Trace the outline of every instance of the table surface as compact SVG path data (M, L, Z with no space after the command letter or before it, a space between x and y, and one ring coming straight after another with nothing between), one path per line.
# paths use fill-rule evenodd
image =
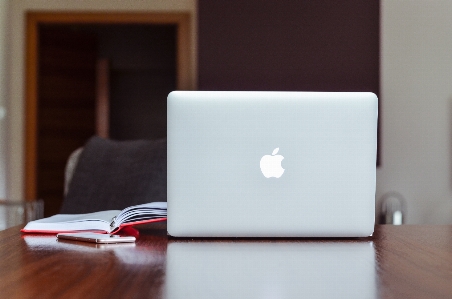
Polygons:
M166 236L166 225L160 224L140 231L140 236L135 244L99 245L73 241L57 241L54 235L40 235L20 234L19 226L0 232L0 293L3 298L452 298L452 226L376 226L374 237L359 239L177 239Z

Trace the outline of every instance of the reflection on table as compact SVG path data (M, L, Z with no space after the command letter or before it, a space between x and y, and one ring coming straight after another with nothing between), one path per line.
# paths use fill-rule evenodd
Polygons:
M195 298L199 299L208 298L375 298L376 294L375 253L372 242L338 243L339 242L307 243L270 242L262 243L240 242L180 242L174 241L168 243L166 271L166 284L165 289L167 298Z

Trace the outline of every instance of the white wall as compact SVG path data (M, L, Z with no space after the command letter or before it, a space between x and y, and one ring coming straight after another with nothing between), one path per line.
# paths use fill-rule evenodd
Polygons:
M7 91L6 93L7 85L7 42L6 44L8 28L8 8L9 2L5 0L0 0L0 199L6 199L6 133L6 111L5 107L7 99ZM6 210L4 207L0 207L0 230L5 229L6 227Z
M24 60L25 54L25 15L29 11L100 11L125 12L129 11L152 12L164 11L177 12L189 12L192 17L192 44L194 48L192 52L192 60L196 66L196 44L196 18L196 0L122 0L48 0L35 0L31 1L15 0L9 0L10 4L9 13L10 20L9 25L9 38L6 42L10 47L8 52L9 74L7 82L0 86L0 90L6 85L8 93L6 97L8 101L7 110L9 116L8 121L9 126L8 130L7 143L8 186L7 191L9 198L22 199L24 194L24 117L24 84L25 64ZM193 68L193 77L197 79L196 68ZM2 48L0 40L0 58ZM0 13L0 22L2 15Z
M7 130L6 125L6 110L5 106L7 101L7 86L8 70L7 57L8 51L7 47L8 25L8 19L9 1L5 0L0 0L0 199L5 199L6 197L6 159L6 134Z
M407 217L408 223L452 223L452 178L451 174L452 136L452 1L446 0L427 1L423 0L382 0L381 15L381 88L382 108L381 112L382 122L382 166L377 172L377 200L387 191L398 191L406 198L408 206Z

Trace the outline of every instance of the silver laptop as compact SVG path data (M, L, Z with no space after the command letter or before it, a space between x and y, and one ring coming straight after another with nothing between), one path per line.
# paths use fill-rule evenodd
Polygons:
M169 235L179 237L363 237L373 235L375 220L375 198L378 100L375 94L360 92L347 93L307 92L223 92L201 91L175 91L168 95L168 214L167 228Z

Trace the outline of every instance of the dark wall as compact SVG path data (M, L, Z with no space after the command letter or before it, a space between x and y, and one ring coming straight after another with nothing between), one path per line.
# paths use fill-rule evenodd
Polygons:
M268 1L252 0L241 1L237 0L198 0L199 10L199 90L266 90L321 91L371 91L379 95L379 0L347 0L337 1L317 0L313 1L291 0Z
M143 139L156 139L166 137L166 100L168 93L176 89L176 26L172 25L107 25L95 27L98 36L99 58L108 58L111 64L110 77L110 138L118 140Z
M177 72L176 65L177 29L175 25L139 24L71 24L67 25L55 25L46 27L62 29L69 36L82 33L95 37L97 59L108 59L110 70L110 96L109 100L110 110L110 117L109 138L119 140L142 139L157 139L166 137L166 101L168 93L176 89Z

